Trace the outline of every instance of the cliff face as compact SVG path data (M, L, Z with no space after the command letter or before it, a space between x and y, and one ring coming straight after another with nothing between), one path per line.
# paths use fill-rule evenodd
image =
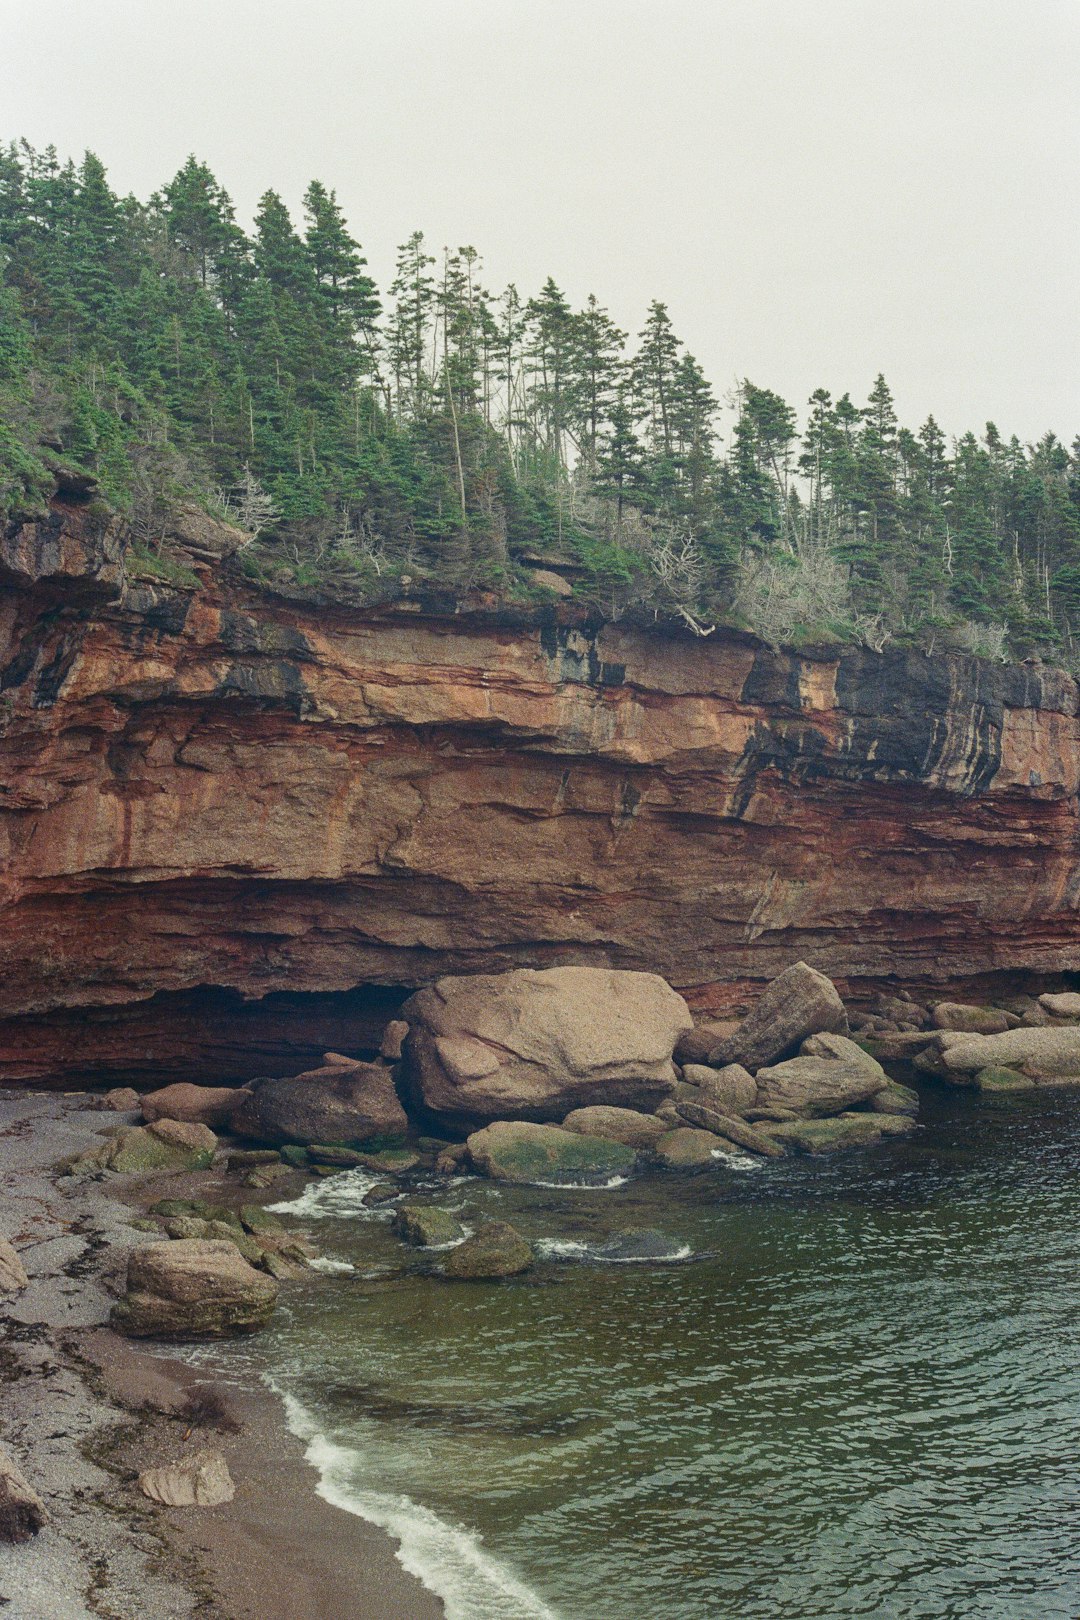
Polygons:
M171 585L129 575L116 537L85 538L79 512L59 510L49 522L11 530L0 545L0 1079L73 1080L95 1074L222 1077L298 1069L328 1046L362 1047L402 994L442 973L576 962L658 971L702 1006L728 1006L800 955L849 988L875 980L951 984L1008 972L1060 973L1080 966L1076 816L1080 758L1077 684L1058 671L887 651L808 657L773 653L748 637L589 627L567 606L513 624L494 610L441 618L404 609L372 616L291 604L245 588L204 536L187 554L201 583Z

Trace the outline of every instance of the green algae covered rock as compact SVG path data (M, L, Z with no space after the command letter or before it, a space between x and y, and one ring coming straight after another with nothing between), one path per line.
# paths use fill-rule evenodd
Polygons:
M977 1090L986 1093L1004 1093L1031 1090L1035 1089L1035 1081L1015 1070L1003 1067L989 1067L978 1072L976 1079Z
M122 1128L109 1137L98 1147L90 1150L69 1163L68 1172L74 1175L106 1171L127 1175L150 1174L163 1171L194 1171L208 1169L212 1163L218 1145L216 1136L207 1126L163 1119L147 1125Z
M688 1127L677 1127L661 1137L654 1150L655 1159L662 1167L672 1170L698 1170L714 1164L714 1153L726 1146L715 1134L707 1130Z
M867 1106L870 1112L878 1114L915 1117L919 1113L920 1101L918 1092L912 1088L890 1079L884 1089L871 1098Z
M395 1214L392 1223L392 1228L396 1235L408 1244L418 1247L439 1247L457 1242L464 1237L464 1230L459 1222L448 1212L435 1206L412 1204L401 1206Z
M635 1167L637 1156L634 1149L620 1142L580 1134L553 1126L526 1122L499 1121L471 1135L468 1139L469 1156L478 1170L494 1179L521 1184L537 1182L570 1185L597 1185L627 1174Z
M533 1252L526 1240L508 1223L494 1222L486 1224L452 1251L445 1262L444 1271L446 1276L458 1280L493 1280L519 1274L529 1269L533 1262Z
M908 1116L862 1113L845 1113L833 1118L801 1120L769 1126L769 1135L795 1152L814 1156L825 1155L851 1148L874 1145L886 1138L907 1136L917 1128L915 1121Z

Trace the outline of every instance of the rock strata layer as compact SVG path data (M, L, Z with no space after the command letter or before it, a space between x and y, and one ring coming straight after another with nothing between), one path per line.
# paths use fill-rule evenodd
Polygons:
M0 1081L67 1082L125 1071L144 1087L184 1079L226 1082L314 1067L324 1049L369 1050L408 990L444 976L576 964L656 972L714 1012L740 1005L799 957L847 989L886 978L970 1002L982 978L1021 970L1055 975L1075 968L1080 890L1075 854L1080 751L1077 683L1046 666L1005 667L899 649L785 654L723 629L708 637L592 622L573 601L514 616L491 605L441 617L406 604L378 613L284 601L249 587L233 563L203 563L184 585L134 575L114 531L101 538L75 513L0 533Z

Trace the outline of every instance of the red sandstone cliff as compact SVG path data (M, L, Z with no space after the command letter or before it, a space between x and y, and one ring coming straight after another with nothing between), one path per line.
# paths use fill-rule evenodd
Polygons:
M404 608L373 614L298 605L258 593L215 557L213 536L190 542L199 588L133 577L116 536L83 538L80 513L59 511L50 522L11 530L0 544L0 1079L74 1079L97 1073L218 1078L301 1068L327 1046L363 1046L406 988L445 973L581 961L657 971L705 1005L722 1005L800 956L840 981L952 982L1022 969L1052 974L1080 967L1076 820L1080 743L1077 684L1052 668L1003 668L903 651L808 657L773 653L746 636L587 626L572 604L514 622L494 610L440 617Z

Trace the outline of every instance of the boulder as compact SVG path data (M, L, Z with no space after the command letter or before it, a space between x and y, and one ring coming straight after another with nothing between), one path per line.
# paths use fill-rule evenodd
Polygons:
M18 1293L28 1286L29 1279L17 1252L9 1242L0 1237L0 1298Z
M868 1051L877 1060L882 1062L897 1061L912 1061L933 1042L938 1032L930 1029L918 1032L898 1032L890 1034L868 1034L863 1044L863 1049Z
M673 1170L691 1170L704 1168L713 1164L716 1152L723 1150L726 1144L711 1131L683 1126L667 1132L658 1142L654 1151L656 1160L662 1167Z
M742 1120L728 1116L706 1103L680 1100L675 1104L679 1115L691 1125L710 1132L747 1151L769 1157L782 1157L782 1151L771 1139Z
M719 1069L692 1063L683 1067L684 1081L698 1087L703 1095L702 1100L711 1103L725 1113L741 1115L754 1106L757 1092L756 1080L739 1064L731 1064Z
M629 1173L637 1163L634 1149L620 1142L584 1135L549 1125L520 1121L498 1121L469 1136L467 1145L474 1168L494 1179L517 1183L544 1183L570 1185L596 1185Z
M233 1242L191 1239L155 1243L133 1250L128 1259L127 1292L111 1313L113 1326L128 1336L183 1340L249 1334L266 1324L278 1295L278 1283L247 1263Z
M180 1082L143 1095L141 1105L144 1120L151 1123L161 1119L169 1119L190 1123L199 1123L209 1126L225 1126L235 1110L243 1101L247 1094L243 1088L212 1087Z
M297 1076L257 1080L232 1117L232 1128L240 1135L267 1142L350 1147L375 1146L404 1140L408 1121L396 1093L391 1072L385 1065L345 1059Z
M667 1128L663 1121L653 1115L627 1109L597 1105L572 1111L562 1122L562 1129L587 1136L596 1137L620 1143L638 1151L649 1151Z
M444 1149L436 1157L434 1168L439 1175L457 1175L467 1170L469 1157L467 1143L455 1143Z
M139 1486L145 1496L163 1505L173 1507L217 1505L233 1500L235 1489L225 1458L220 1452L200 1450L176 1462L148 1469L139 1475Z
M939 1029L989 1035L1003 1032L1018 1025L1020 1021L1017 1015L998 1008L947 1002L939 1002L932 1008L932 1018L934 1026Z
M159 1171L189 1171L207 1169L212 1164L218 1139L206 1125L163 1119L148 1125L122 1128L96 1148L81 1155L67 1166L72 1174L109 1170L121 1174L148 1174Z
M1080 1027L1049 1027L1045 1028L1019 1028L1003 1033L986 1036L963 1036L943 1049L940 1058L946 1078L962 1084L973 1084L975 1075L982 1069L1000 1067L1014 1068L1038 1083L1080 1083Z
M436 1206L411 1204L401 1206L393 1217L392 1228L396 1235L408 1244L419 1247L439 1247L456 1243L464 1237L464 1229L454 1216Z
M587 1258L621 1263L657 1261L668 1261L686 1256L688 1252L685 1247L659 1231L646 1228L630 1228L612 1235L590 1246Z
M1080 993L1076 992L1045 993L1038 998L1038 1003L1045 1012L1055 1017L1080 1019Z
M700 1021L693 1028L681 1034L676 1044L674 1056L680 1065L706 1063L710 1052L739 1028L740 1020L731 1018L721 1020L713 1019Z
M164 1223L165 1231L170 1238L181 1240L192 1239L207 1239L232 1242L249 1263L257 1266L262 1256L262 1250L256 1241L236 1226L222 1220L207 1220L192 1216L168 1217Z
M843 1004L832 982L800 960L785 970L765 990L751 1012L734 1033L718 1042L708 1054L708 1063L715 1068L737 1063L752 1072L795 1049L804 1039L821 1031L847 1032L847 1018Z
M458 1280L492 1280L517 1275L529 1269L533 1263L533 1252L527 1241L509 1223L493 1222L482 1226L472 1235L450 1252L444 1266L445 1276Z
M869 1099L887 1086L887 1078L883 1070L866 1053L860 1053L861 1062L803 1055L758 1072L758 1105L764 1108L785 1108L803 1118L821 1117L839 1113Z
M872 1097L867 1105L870 1113L915 1117L919 1113L920 1101L918 1091L901 1083L890 1079L884 1088Z
M880 1114L858 1113L844 1113L834 1118L807 1119L774 1125L768 1128L774 1139L797 1153L814 1156L824 1155L850 1148L873 1145L887 1138L906 1136L917 1128L915 1121L908 1117Z
M20 1543L28 1540L49 1522L49 1515L41 1498L31 1487L18 1467L6 1452L0 1449L0 1542Z
M952 1047L969 1044L976 1038L969 1034L953 1031L934 1031L921 1050L913 1054L912 1060L916 1070L957 1085L966 1085L972 1083L968 1076L958 1073L952 1074L945 1066L943 1060L944 1053Z
M652 974L580 967L565 967L445 979L411 997L401 1012L411 1025L404 1051L412 1093L435 1115L463 1124L497 1120L555 1121L577 1108L597 1103L652 1111L677 1081L672 1056L677 1037L693 1023L685 1002L664 980Z
M876 992L871 999L870 1006L871 1013L880 1018L900 1024L907 1023L921 1028L926 1021L926 1013L924 1008L913 1001L906 992L894 996L884 992Z
M877 1058L869 1053L864 1046L844 1035L825 1032L807 1038L800 1047L800 1056L837 1060L864 1068L868 1074L884 1079L884 1071Z

